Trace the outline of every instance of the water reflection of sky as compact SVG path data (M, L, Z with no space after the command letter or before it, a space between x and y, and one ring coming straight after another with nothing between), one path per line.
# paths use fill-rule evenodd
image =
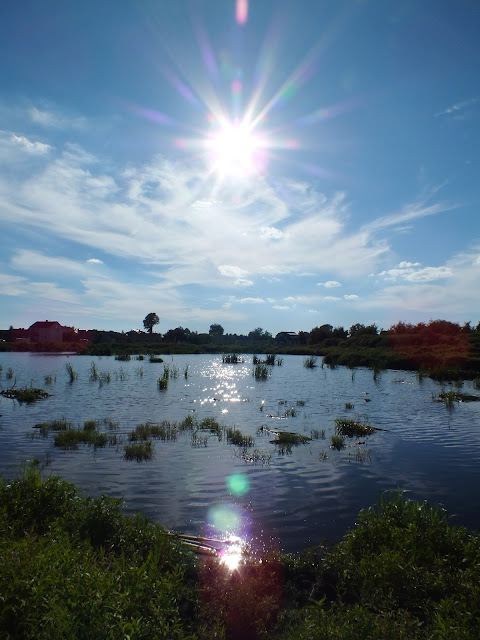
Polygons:
M68 358L79 376L73 386L68 383L65 368L66 358L2 353L3 376L0 383L6 387L5 372L12 367L19 386L26 384L43 387L45 375L54 375L50 398L30 406L0 399L0 470L12 474L21 460L51 454L51 471L77 483L81 489L96 496L102 493L123 498L128 511L141 511L173 530L214 537L267 540L279 539L282 547L291 550L329 538L337 538L354 523L359 510L377 502L382 490L404 488L410 497L441 502L461 521L480 528L480 498L475 489L480 479L480 403L459 405L451 412L431 398L441 390L440 384L425 379L420 385L413 374L406 372L383 372L375 382L369 370L357 369L353 381L350 370L305 369L302 356L285 356L283 366L273 368L267 381L254 380L251 355L241 364L224 364L220 356L168 356L165 363L179 368L180 376L170 380L166 392L159 392L157 382L164 366L146 361L117 362L112 358ZM154 441L155 459L142 465L122 459L123 446L65 452L53 449L52 439L31 439L34 423L64 416L78 428L85 420L111 418L119 423L117 433L125 438L138 423L182 420L190 414L199 422L207 416L254 438L255 444L246 453L211 434L205 446L192 447L189 434L180 434L176 442ZM360 446L351 441L342 453L329 449L335 416L357 416L382 429ZM312 429L325 434L287 453L272 444L270 429L280 429L310 436ZM220 530L210 511L217 505L229 506L239 519ZM112 382L101 387L89 380L89 369L93 359L99 370L112 373ZM254 449L267 455L270 464L255 463ZM356 449L368 450L368 463L363 463L355 457ZM346 401L356 406L349 414L345 409ZM476 393L468 382L463 390ZM188 364L188 378L181 375Z

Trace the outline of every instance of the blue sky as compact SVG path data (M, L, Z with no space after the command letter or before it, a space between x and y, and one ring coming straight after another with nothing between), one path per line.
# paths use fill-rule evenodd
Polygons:
M306 330L325 323L347 326L359 322L387 327L401 320L412 322L441 318L462 322L480 320L480 179L480 3L473 0L175 0L112 0L72 2L27 0L1 4L0 20L0 327L22 327L44 318L83 328L126 330L142 327L143 317L152 310L160 316L160 332L179 326L202 332L218 322L229 332L246 333L259 325L270 332Z

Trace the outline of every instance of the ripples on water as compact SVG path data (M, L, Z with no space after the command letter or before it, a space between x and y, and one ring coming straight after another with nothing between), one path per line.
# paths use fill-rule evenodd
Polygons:
M28 406L2 398L0 402L0 470L7 476L13 475L20 462L50 453L50 470L72 481L89 494L123 497L127 511L141 511L169 528L207 537L236 536L264 545L276 544L290 551L327 539L338 540L353 523L359 510L376 503L382 490L401 488L412 498L443 503L458 522L480 529L479 513L480 501L476 490L480 476L480 403L459 403L451 410L431 400L443 387L428 379L419 383L412 372L386 371L375 382L370 370L358 369L353 378L350 369L306 369L300 356L284 356L282 366L274 366L267 381L254 379L251 355L241 364L223 364L221 356L191 355L165 356L165 364L179 376L170 376L168 389L160 392L157 383L165 365L143 361L118 362L112 358L5 353L0 356L2 389L10 386L16 377L18 387L31 384L51 391L52 397ZM124 460L122 446L62 452L53 448L53 437L32 439L34 423L64 417L78 427L86 420L109 418L119 423L118 434L126 436L139 423L183 420L189 414L200 420L208 416L255 438L255 448L271 463L245 463L241 449L209 435L206 446L192 447L189 434L180 434L176 442L155 441L155 458L142 464ZM367 438L348 440L343 452L329 449L335 416L361 417L382 430ZM319 438L280 454L267 429L291 431L309 436L314 429ZM110 373L111 381L100 384L89 379L92 361L100 373ZM71 385L64 365L71 363L79 378ZM14 379L6 380L7 369L13 368ZM463 389L478 394L468 382ZM344 409L346 401L356 406L351 410ZM52 384L45 384L45 376L52 376Z

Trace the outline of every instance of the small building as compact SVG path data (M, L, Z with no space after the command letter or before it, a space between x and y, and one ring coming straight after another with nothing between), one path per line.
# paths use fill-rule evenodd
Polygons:
M294 332L281 332L276 335L275 340L276 345L281 346L292 346L300 344L300 339L298 334Z
M20 341L40 344L55 343L74 342L78 340L78 336L76 330L72 327L63 326L56 321L37 321L31 325L28 329L17 329L11 328L9 333L10 335L10 341Z

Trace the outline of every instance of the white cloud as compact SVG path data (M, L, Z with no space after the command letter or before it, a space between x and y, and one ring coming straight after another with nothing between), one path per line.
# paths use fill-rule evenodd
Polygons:
M467 108L479 102L480 102L480 97L475 97L466 100L455 103L441 111L434 114L435 117L439 117L441 116L455 114L466 109Z
M33 155L45 155L50 151L52 147L48 144L37 141L33 142L24 136L19 136L11 133L11 142L26 152Z
M219 265L218 270L220 274L226 277L233 279L235 285L242 287L252 285L253 283L251 280L247 279L248 272L246 270L234 265Z
M265 301L263 298L255 297L246 297L238 300L239 303L244 304L258 304L265 303Z
M292 308L287 305L273 305L273 307L272 308L276 310L281 310L281 311L285 310L289 310Z
M337 301L341 300L341 298L336 296L326 296L322 299L326 301Z
M380 272L379 275L386 280L396 281L397 280L404 280L410 282L427 282L444 278L448 278L452 276L452 272L451 268L445 266L435 267L426 267L419 269L422 264L418 262L414 263L403 261L394 268Z
M87 121L84 117L69 118L65 114L61 114L52 110L42 109L33 106L28 109L28 114L32 122L48 128L61 129L73 128L74 129L84 129Z
M101 260L96 258L91 258L86 260L87 263L99 264L103 264L105 263Z
M355 294L346 294L345 296L344 294L344 299L349 300L355 300L359 298L359 296Z
M336 281L332 281L330 280L331 281L327 281L324 283L324 287L329 288L334 288L342 286L340 282Z

